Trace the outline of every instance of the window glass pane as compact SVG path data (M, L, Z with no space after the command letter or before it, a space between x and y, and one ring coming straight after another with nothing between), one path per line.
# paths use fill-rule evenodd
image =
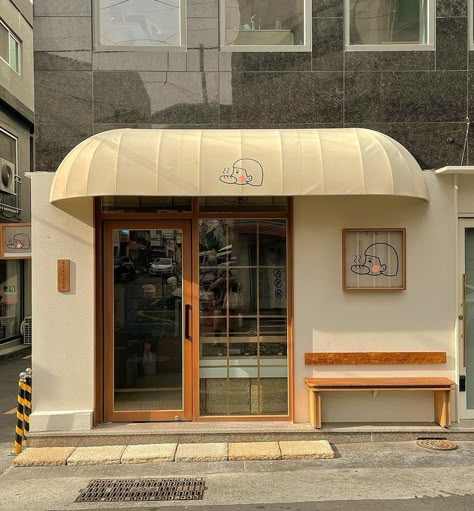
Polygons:
M200 224L200 410L202 415L284 415L288 414L287 345L287 294L286 249L287 227L286 220L228 219L202 219Z
M190 212L192 208L192 203L191 198L183 197L167 197L145 196L141 197L133 196L113 196L109 197L103 197L102 202L102 211L107 212Z
M2 131L0 129L0 158L8 161L15 165L16 165L16 147L17 141Z
M304 0L294 0L290 2L286 0L225 0L225 28L224 41L225 45L238 46L256 45L261 46L284 46L304 45L305 41L304 24Z
M427 44L427 0L350 0L350 44L357 45L414 44Z
M20 334L21 297L20 278L21 266L20 261L16 260L9 261L1 260L0 263L0 340Z
M10 59L9 61L10 65L15 71L19 72L19 45L17 41L11 36L10 37Z
M164 1L148 0L129 0L125 1L109 0L98 0L99 12L100 44L106 46L176 46L181 44L181 14L180 0L168 0Z
M9 61L9 33L7 29L1 24L0 25L0 57L4 59L8 64Z
M287 197L260 197L256 196L234 197L217 197L202 197L199 201L199 207L201 212L229 212L236 211L241 212L245 211L252 212L283 212L287 211Z

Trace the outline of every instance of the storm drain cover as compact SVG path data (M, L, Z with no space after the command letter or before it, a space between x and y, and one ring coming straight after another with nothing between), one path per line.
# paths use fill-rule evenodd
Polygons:
M82 491L76 502L111 502L134 501L159 501L182 500L202 500L205 488L205 480L201 478L189 478L169 479L148 478L144 479L100 479L91 481L86 489Z
M433 450L454 450L458 447L456 443L452 441L445 439L423 439L416 442L418 446Z

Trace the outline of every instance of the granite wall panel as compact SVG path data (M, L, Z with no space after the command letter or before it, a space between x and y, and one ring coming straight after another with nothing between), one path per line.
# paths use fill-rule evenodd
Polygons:
M188 51L172 52L159 48L154 51L94 51L92 37L92 0L35 0L35 54L37 127L36 156L38 170L54 171L68 150L91 134L118 127L143 128L268 128L361 126L379 130L397 139L411 151L425 169L459 163L464 152L464 164L473 153L474 141L469 138L469 150L464 151L467 112L473 115L473 80L468 81L468 67L474 70L474 53L467 49L467 0L437 0L436 51L374 52L352 52L344 50L344 0L312 0L312 49L306 52L222 52L219 47L218 0L187 0L187 23Z

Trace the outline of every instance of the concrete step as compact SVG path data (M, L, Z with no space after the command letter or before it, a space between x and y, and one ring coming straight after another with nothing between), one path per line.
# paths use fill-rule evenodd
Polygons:
M31 353L31 345L27 345L23 344L22 339L20 338L0 344L0 360L4 360L14 358L21 355L26 355Z
M89 431L51 432L31 432L29 436L29 447L67 447L177 443L255 442L268 441L273 442L307 440L325 440L337 444L344 443L412 441L423 438L435 438L455 440L474 441L474 427L455 424L448 430L433 423L417 424L380 424L374 425L352 424L325 424L321 430L315 430L308 424L262 422L256 423L205 423L201 422L189 423L108 424L102 425Z

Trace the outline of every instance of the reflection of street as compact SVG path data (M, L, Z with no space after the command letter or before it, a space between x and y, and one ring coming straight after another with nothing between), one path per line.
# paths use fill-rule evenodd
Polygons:
M181 247L182 237L178 231L148 231L120 230L115 248L114 281L114 364L115 410L181 410L182 391L182 288Z

